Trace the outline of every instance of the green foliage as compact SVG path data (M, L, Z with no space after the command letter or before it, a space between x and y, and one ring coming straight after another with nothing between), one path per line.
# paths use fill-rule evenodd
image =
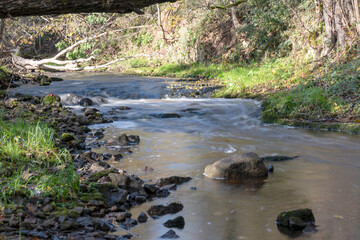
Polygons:
M288 40L288 36L286 35L286 31L290 26L292 17L290 9L284 5L282 1L272 0L248 0L246 5L239 11L242 13L244 20L243 28L238 29L239 33L245 34L250 43L249 49L251 52L251 58L254 59L264 56L267 52L279 54L280 53L280 56L286 56L292 48L291 44ZM296 3L296 1L288 1L289 5ZM280 52L275 51L280 50Z
M0 200L2 204L6 204L14 195L20 192L28 196L35 195L50 196L57 199L68 199L76 195L79 190L79 179L75 172L71 157L68 151L58 149L55 145L54 138L56 134L53 129L42 123L30 123L19 120L15 122L9 122L0 120L0 163L1 167L0 174L2 180L0 182Z
M153 35L152 37L151 33L147 32L143 32L139 34L138 35L135 39L135 44L136 42L137 46L149 46L150 44L153 40Z
M264 109L263 116L264 121L269 122L281 122L284 120L291 120L299 122L314 121L320 122L324 121L337 122L341 123L346 122L357 124L360 123L360 104L357 97L360 96L360 60L356 59L344 64L337 64L330 67L323 67L319 69L317 74L312 74L301 81L299 85L294 86L290 91L279 92L271 95L264 101L263 105ZM360 128L360 126L351 126L352 129Z
M70 52L67 53L66 56L67 59L73 60L81 58L85 58L89 56L88 55L89 51L93 49L95 45L95 42L87 42L80 45L80 46L74 49L74 51Z
M56 47L58 51L60 51L66 48L67 46L66 42L63 40L59 41L59 42L55 44L55 48Z
M85 17L86 22L89 24L94 25L98 25L106 23L107 19L108 19L104 13L97 13L95 14L90 14Z

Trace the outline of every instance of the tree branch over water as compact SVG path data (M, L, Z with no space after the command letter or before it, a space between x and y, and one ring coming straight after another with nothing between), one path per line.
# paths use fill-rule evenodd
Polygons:
M157 3L170 2L174 2L177 0L88 0L84 1L64 0L50 0L46 1L32 0L0 0L0 18L16 17L20 16L43 15L56 14L79 13L105 12L122 13L135 12L139 14L143 13L140 9Z

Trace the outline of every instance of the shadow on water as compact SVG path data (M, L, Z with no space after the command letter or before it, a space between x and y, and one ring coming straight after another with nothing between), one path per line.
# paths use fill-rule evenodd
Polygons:
M223 185L225 184L230 186L234 188L234 189L247 191L256 192L260 190L263 187L267 180L267 176L263 178L243 179L232 180L220 179L210 179L215 182L215 184Z

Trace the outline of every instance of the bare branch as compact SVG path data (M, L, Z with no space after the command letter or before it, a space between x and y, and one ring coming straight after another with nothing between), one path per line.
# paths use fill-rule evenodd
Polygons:
M137 54L139 55L130 56L122 58L116 59L105 64L99 65L82 67L68 66L60 66L44 65L40 68L44 69L48 69L60 71L86 71L98 69L102 68L106 68L111 65L120 61L124 61L130 59L138 57L151 57L151 55L143 54Z
M72 50L83 43L99 38L103 36L112 34L125 31L126 30L133 29L137 29L141 28L150 27L150 25L143 25L141 26L129 27L129 28L114 30L115 31L106 32L90 37L79 41L74 44L63 50L53 57L55 59L56 59L62 56L68 52Z

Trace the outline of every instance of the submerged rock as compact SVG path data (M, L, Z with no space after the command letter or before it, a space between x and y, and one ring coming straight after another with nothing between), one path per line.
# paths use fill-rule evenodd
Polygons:
M247 153L243 154L236 154L222 159L218 161L213 164L206 166L205 171L206 176L213 178L225 179L232 180L244 178L255 178L264 177L268 175L268 171L262 159L260 159L258 155L254 153Z
M166 221L163 225L168 228L176 228L183 229L185 225L185 221L183 217L181 216L179 216L174 219Z
M168 232L161 236L161 238L168 239L175 239L180 237L176 234L176 232L172 230L171 230L168 231Z
M95 108L85 108L84 114L86 115L84 116L88 116L93 115L99 112L99 110Z
M266 157L262 157L260 158L264 161L283 161L290 160L300 157L298 156L291 157L287 156L264 156Z
M139 223L143 223L147 222L148 218L148 217L145 212L141 212L138 217L137 220Z
M170 176L172 177L163 178L159 179L155 185L162 186L173 184L179 185L189 181L193 178L189 177L186 177L174 176Z
M79 103L80 106L92 106L93 105L93 101L91 99L87 98L83 98Z
M158 118L180 118L181 116L179 114L175 113L158 113L154 114L150 114L151 117Z
M173 202L166 206L162 205L155 205L150 207L147 211L147 212L151 217L162 216L168 214L174 214L181 211L183 209L183 205L181 203L177 202Z
M139 143L140 141L140 137L135 135L129 135L123 134L121 135L115 139L107 141L106 145L116 145L125 147L128 146L134 145Z
M276 223L281 226L285 227L291 230L302 230L306 227L312 225L314 225L315 221L315 219L311 209L305 208L307 209L299 209L290 211L286 211L279 214L277 218Z

